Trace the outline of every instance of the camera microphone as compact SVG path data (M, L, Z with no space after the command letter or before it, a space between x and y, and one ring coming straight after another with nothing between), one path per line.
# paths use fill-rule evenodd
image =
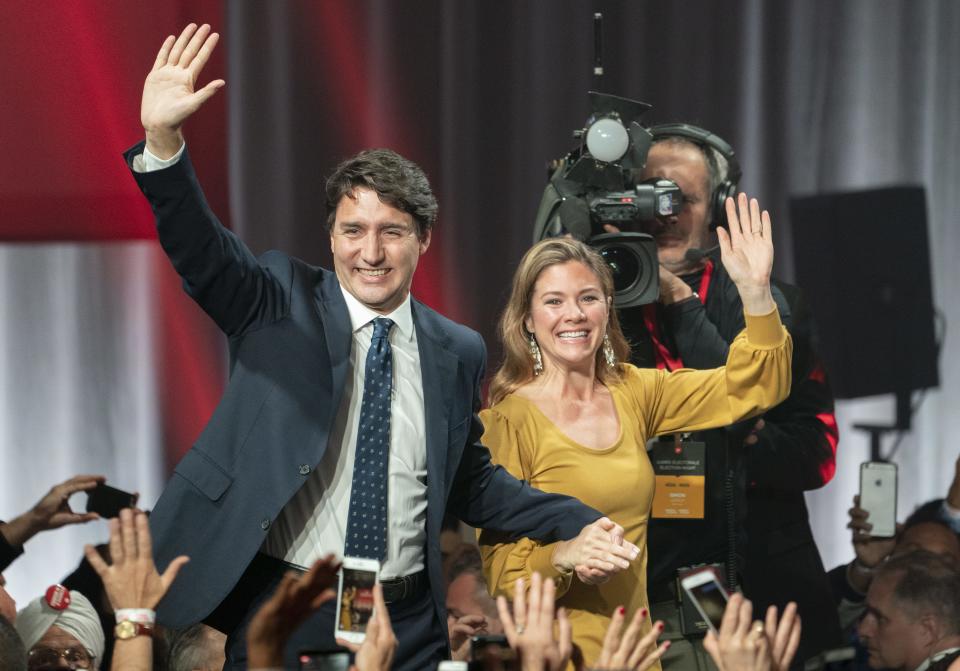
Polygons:
M684 260L694 263L701 261L702 259L719 249L720 245L718 245L705 249L693 248L687 249L684 255Z

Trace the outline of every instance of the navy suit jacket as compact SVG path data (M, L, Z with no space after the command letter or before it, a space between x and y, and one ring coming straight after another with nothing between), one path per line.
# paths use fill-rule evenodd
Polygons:
M207 205L186 152L176 165L151 173L132 173L155 212L160 242L181 277L186 290L228 336L231 359L229 384L211 420L178 465L149 518L159 569L182 553L191 557L161 604L159 615L162 623L179 628L206 618L230 592L262 544L273 521L323 457L347 379L352 335L348 313L336 275L274 250L257 259L237 237L221 225ZM442 519L446 508L472 526L497 530L515 538L527 536L548 542L572 538L586 525L602 516L573 498L542 493L491 464L488 450L478 442L483 430L477 415L486 354L480 334L449 320L415 300L411 302L422 368L427 460L426 568L438 617L445 632L444 588L439 541ZM125 153L128 165L144 150L142 142Z

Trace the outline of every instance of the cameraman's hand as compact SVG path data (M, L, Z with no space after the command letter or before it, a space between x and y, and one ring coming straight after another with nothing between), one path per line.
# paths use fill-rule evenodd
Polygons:
M761 418L756 421L743 441L743 446L749 446L756 445L760 439L758 433L764 429L765 425L765 421Z
M77 513L70 508L69 499L72 494L82 491L89 491L105 481L105 477L101 475L78 475L52 487L33 508L5 524L0 524L0 531L11 546L19 547L39 532L58 528L67 525L83 523L100 518L97 513Z
M689 285L678 276L666 269L663 265L659 265L659 302L664 305L669 305L684 300L695 295ZM621 229L611 224L603 224L604 231L608 233L620 233Z

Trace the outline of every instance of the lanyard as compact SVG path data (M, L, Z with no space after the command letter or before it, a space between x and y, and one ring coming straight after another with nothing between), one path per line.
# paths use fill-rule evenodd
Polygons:
M657 369L675 370L684 367L682 359L679 355L673 355L665 344L657 317L657 307L656 302L643 306L643 312L644 322L653 344ZM709 258L705 263L703 272L696 295L704 306L705 305L715 264Z

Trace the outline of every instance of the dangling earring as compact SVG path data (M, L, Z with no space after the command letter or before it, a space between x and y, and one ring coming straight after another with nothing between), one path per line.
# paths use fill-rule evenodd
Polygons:
M533 362L533 371L535 376L539 376L543 371L543 365L541 353L539 346L532 332L528 332L529 349Z
M602 344L603 354L608 368L613 369L617 366L617 359L610 340L609 335L605 333Z

